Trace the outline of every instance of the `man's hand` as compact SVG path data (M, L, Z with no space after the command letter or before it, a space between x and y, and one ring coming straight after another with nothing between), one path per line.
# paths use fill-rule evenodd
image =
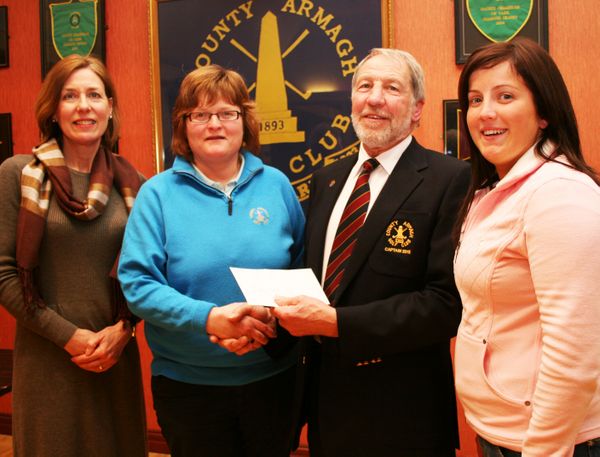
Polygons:
M279 324L295 336L318 335L332 337L338 337L337 318L337 314L335 308L315 298L304 296L297 296L295 297L279 297L275 300L279 307L273 308L272 313L279 321Z

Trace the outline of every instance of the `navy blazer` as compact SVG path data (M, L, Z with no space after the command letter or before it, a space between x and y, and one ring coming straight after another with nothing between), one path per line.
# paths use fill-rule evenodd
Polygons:
M312 338L303 338L301 380L303 414L308 421L311 455L324 455L438 457L453 455L458 443L458 434L450 346L450 339L455 336L461 315L461 303L454 281L452 231L459 208L468 186L470 174L466 163L423 148L413 139L393 170L366 219L336 295L339 338L322 338L319 344ZM312 178L305 239L306 263L321 278L325 236L331 212L357 157L353 156L320 169Z

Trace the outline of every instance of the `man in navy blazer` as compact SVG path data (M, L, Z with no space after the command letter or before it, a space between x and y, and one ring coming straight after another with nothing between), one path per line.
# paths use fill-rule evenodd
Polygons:
M459 442L449 340L456 334L461 315L461 304L453 276L453 224L469 182L469 167L465 163L421 147L411 135L420 120L424 103L423 71L413 56L400 50L374 49L358 66L352 82L352 121L362 145L357 156L341 160L316 172L312 177L306 234L306 262L323 281L335 233L342 213L364 161L374 156L380 164L369 176L370 200L368 213L331 305L305 296L279 299L280 307L272 310L281 325L293 335L302 336L303 418L308 421L308 434L311 456L442 457L454 456Z

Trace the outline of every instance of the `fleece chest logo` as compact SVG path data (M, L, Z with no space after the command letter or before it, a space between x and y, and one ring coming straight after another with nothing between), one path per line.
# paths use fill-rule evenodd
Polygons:
M265 225L269 223L270 217L268 211L264 208L258 207L256 208L252 208L249 213L249 216L253 223L257 225Z

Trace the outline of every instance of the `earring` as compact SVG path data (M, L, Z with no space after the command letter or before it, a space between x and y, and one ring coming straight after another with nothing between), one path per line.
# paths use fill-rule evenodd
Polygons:
M52 118L52 122L55 123L57 122L56 118Z
M109 116L109 119L112 119L113 117L111 113Z

